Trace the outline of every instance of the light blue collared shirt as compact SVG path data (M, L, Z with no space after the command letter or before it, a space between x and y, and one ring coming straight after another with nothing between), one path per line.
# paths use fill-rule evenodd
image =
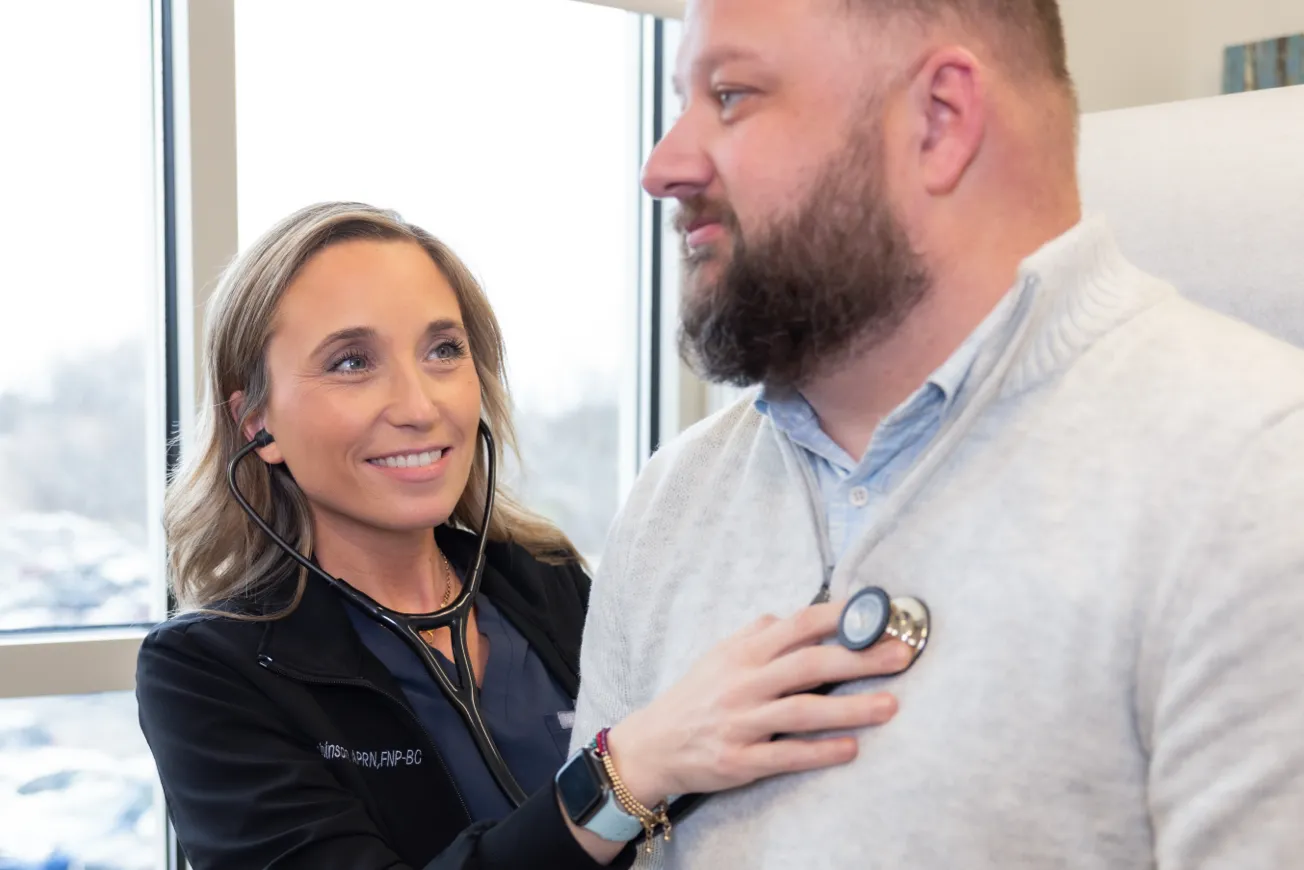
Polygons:
M887 494L924 451L947 418L981 350L1007 314L1015 294L1008 294L951 356L914 393L888 415L877 428L863 457L857 462L822 430L815 412L799 392L763 389L754 402L757 409L794 443L811 463L826 512L829 539L834 560L840 560L849 546L869 527Z

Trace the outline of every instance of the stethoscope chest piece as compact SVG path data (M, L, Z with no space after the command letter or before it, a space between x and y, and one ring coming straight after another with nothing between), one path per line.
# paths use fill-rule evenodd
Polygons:
M846 604L839 620L838 642L850 650L864 650L886 636L896 639L912 648L915 659L924 651L930 633L930 612L922 600L911 597L890 598L881 587L867 587L856 592Z

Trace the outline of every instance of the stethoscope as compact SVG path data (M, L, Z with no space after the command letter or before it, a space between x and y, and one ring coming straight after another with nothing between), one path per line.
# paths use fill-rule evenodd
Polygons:
M486 459L486 497L474 560L459 594L447 607L426 614L405 614L386 607L344 581L326 572L283 539L261 518L240 493L236 480L236 467L252 451L270 445L275 439L263 429L233 456L227 467L228 484L232 494L245 512L276 545L309 572L331 585L362 613L390 630L412 649L466 725L495 782L514 807L522 806L527 796L514 777L491 735L481 712L478 687L472 670L468 642L468 622L477 597L484 569L487 537L494 505L496 486L496 460L494 439L488 427L482 420L478 434L484 443ZM455 683L440 665L435 652L423 638L421 633L445 627L450 628L457 678Z
M922 600L912 597L891 597L881 587L871 586L859 590L848 600L839 617L837 642L846 648L855 651L867 649L885 637L894 638L911 649L912 655L905 667L889 676L898 676L911 668L926 646L930 635L931 619L929 609ZM673 800L667 810L672 822L678 823L698 808L711 795L698 793L681 795ZM842 683L828 683L811 690L810 694L829 694ZM811 604L820 603L828 599L827 587L822 587Z
M509 769L484 720L467 641L468 621L478 594L484 567L487 536L494 505L496 474L495 442L487 424L480 422L479 435L484 442L486 461L486 495L482 522L477 537L476 555L459 595L446 608L426 614L405 614L388 608L318 566L278 535L257 513L239 491L235 473L240 462L252 452L273 443L273 437L264 429L233 455L227 466L227 481L233 497L254 523L282 550L313 575L325 581L366 616L389 629L412 649L465 723L494 780L513 806L521 807L527 796ZM837 641L850 650L863 650L887 636L905 643L914 652L907 670L923 651L930 636L930 616L927 606L918 598L904 597L892 598L877 586L860 589L849 599L840 616ZM444 627L450 628L458 681L454 682L444 670L421 633ZM679 821L698 807L709 794L678 795L669 808L671 821ZM840 684L827 684L812 691L821 694L829 693ZM827 599L827 591L823 587L813 603Z

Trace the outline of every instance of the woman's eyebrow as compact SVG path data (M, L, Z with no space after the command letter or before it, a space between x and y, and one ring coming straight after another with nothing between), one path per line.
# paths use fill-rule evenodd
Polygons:
M375 338L376 332L372 327L348 327L331 333L319 343L313 351L313 357L331 346L338 343L370 340Z
M437 334L444 332L452 331L465 332L465 328L461 322L451 318L442 318L430 322L427 326L425 331L426 337L432 337Z
M340 343L370 341L377 338L377 332L373 327L356 326L345 328L332 332L321 341L312 352L313 357L320 354L330 347ZM424 333L427 339L431 338L440 333L451 331L465 332L464 326L457 320L450 318L442 318L430 322L426 327Z

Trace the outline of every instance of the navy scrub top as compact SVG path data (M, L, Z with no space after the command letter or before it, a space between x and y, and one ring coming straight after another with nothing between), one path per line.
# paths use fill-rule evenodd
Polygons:
M550 782L567 757L574 715L574 702L558 684L520 633L482 593L475 604L479 633L489 641L489 656L481 683L481 709L490 732L520 787L529 795ZM515 809L496 784L466 726L414 651L387 629L348 606L347 611L363 643L395 677L446 764L475 822L501 819ZM456 667L437 651L435 656L456 684Z

